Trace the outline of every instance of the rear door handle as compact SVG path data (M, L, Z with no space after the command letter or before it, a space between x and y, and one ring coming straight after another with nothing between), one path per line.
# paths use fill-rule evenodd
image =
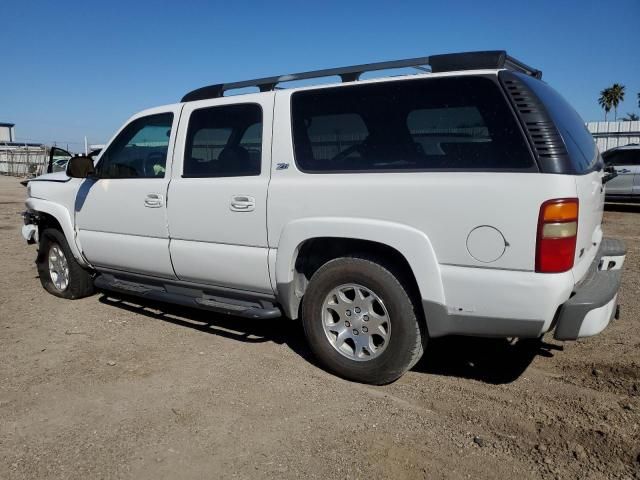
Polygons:
M163 199L164 201L163 195L154 193L151 193L146 195L144 202L145 207L152 208L158 208L163 206Z
M625 168L621 168L623 169L616 169L616 172L619 173L630 173L630 170Z
M230 210L238 212L246 212L254 210L256 205L255 198L250 196L244 195L234 195L231 199L230 206Z

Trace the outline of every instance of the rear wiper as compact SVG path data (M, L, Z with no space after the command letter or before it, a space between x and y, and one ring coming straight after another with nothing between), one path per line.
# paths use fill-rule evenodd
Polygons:
M602 178L602 183L604 184L618 176L618 174L613 166L608 166L603 169L605 173L605 174Z

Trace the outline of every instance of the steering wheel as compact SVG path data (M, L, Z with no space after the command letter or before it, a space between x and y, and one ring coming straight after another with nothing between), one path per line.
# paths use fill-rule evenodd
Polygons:
M143 163L143 173L145 177L155 177L159 174L152 168L156 165L161 165L164 171L165 158L165 154L161 152L152 152L148 154L146 159Z

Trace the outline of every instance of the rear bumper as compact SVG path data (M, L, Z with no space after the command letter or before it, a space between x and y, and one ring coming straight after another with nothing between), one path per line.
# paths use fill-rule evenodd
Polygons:
M617 312L617 296L621 280L622 268L626 253L626 248L622 241L605 237L602 242L599 250L585 278L577 285L569 299L559 308L554 335L557 340L573 340L598 334L606 327Z

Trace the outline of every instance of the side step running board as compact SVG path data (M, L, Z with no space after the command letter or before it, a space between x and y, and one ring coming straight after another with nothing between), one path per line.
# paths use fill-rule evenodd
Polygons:
M151 300L181 305L188 307L195 308L248 318L261 319L279 318L282 314L279 308L271 302L250 300L243 300L236 298L228 298L213 294L209 294L201 289L195 288L187 288L183 286L175 286L168 283L145 283L118 278L110 274L101 274L94 279L95 286L100 289L116 291L138 296Z

